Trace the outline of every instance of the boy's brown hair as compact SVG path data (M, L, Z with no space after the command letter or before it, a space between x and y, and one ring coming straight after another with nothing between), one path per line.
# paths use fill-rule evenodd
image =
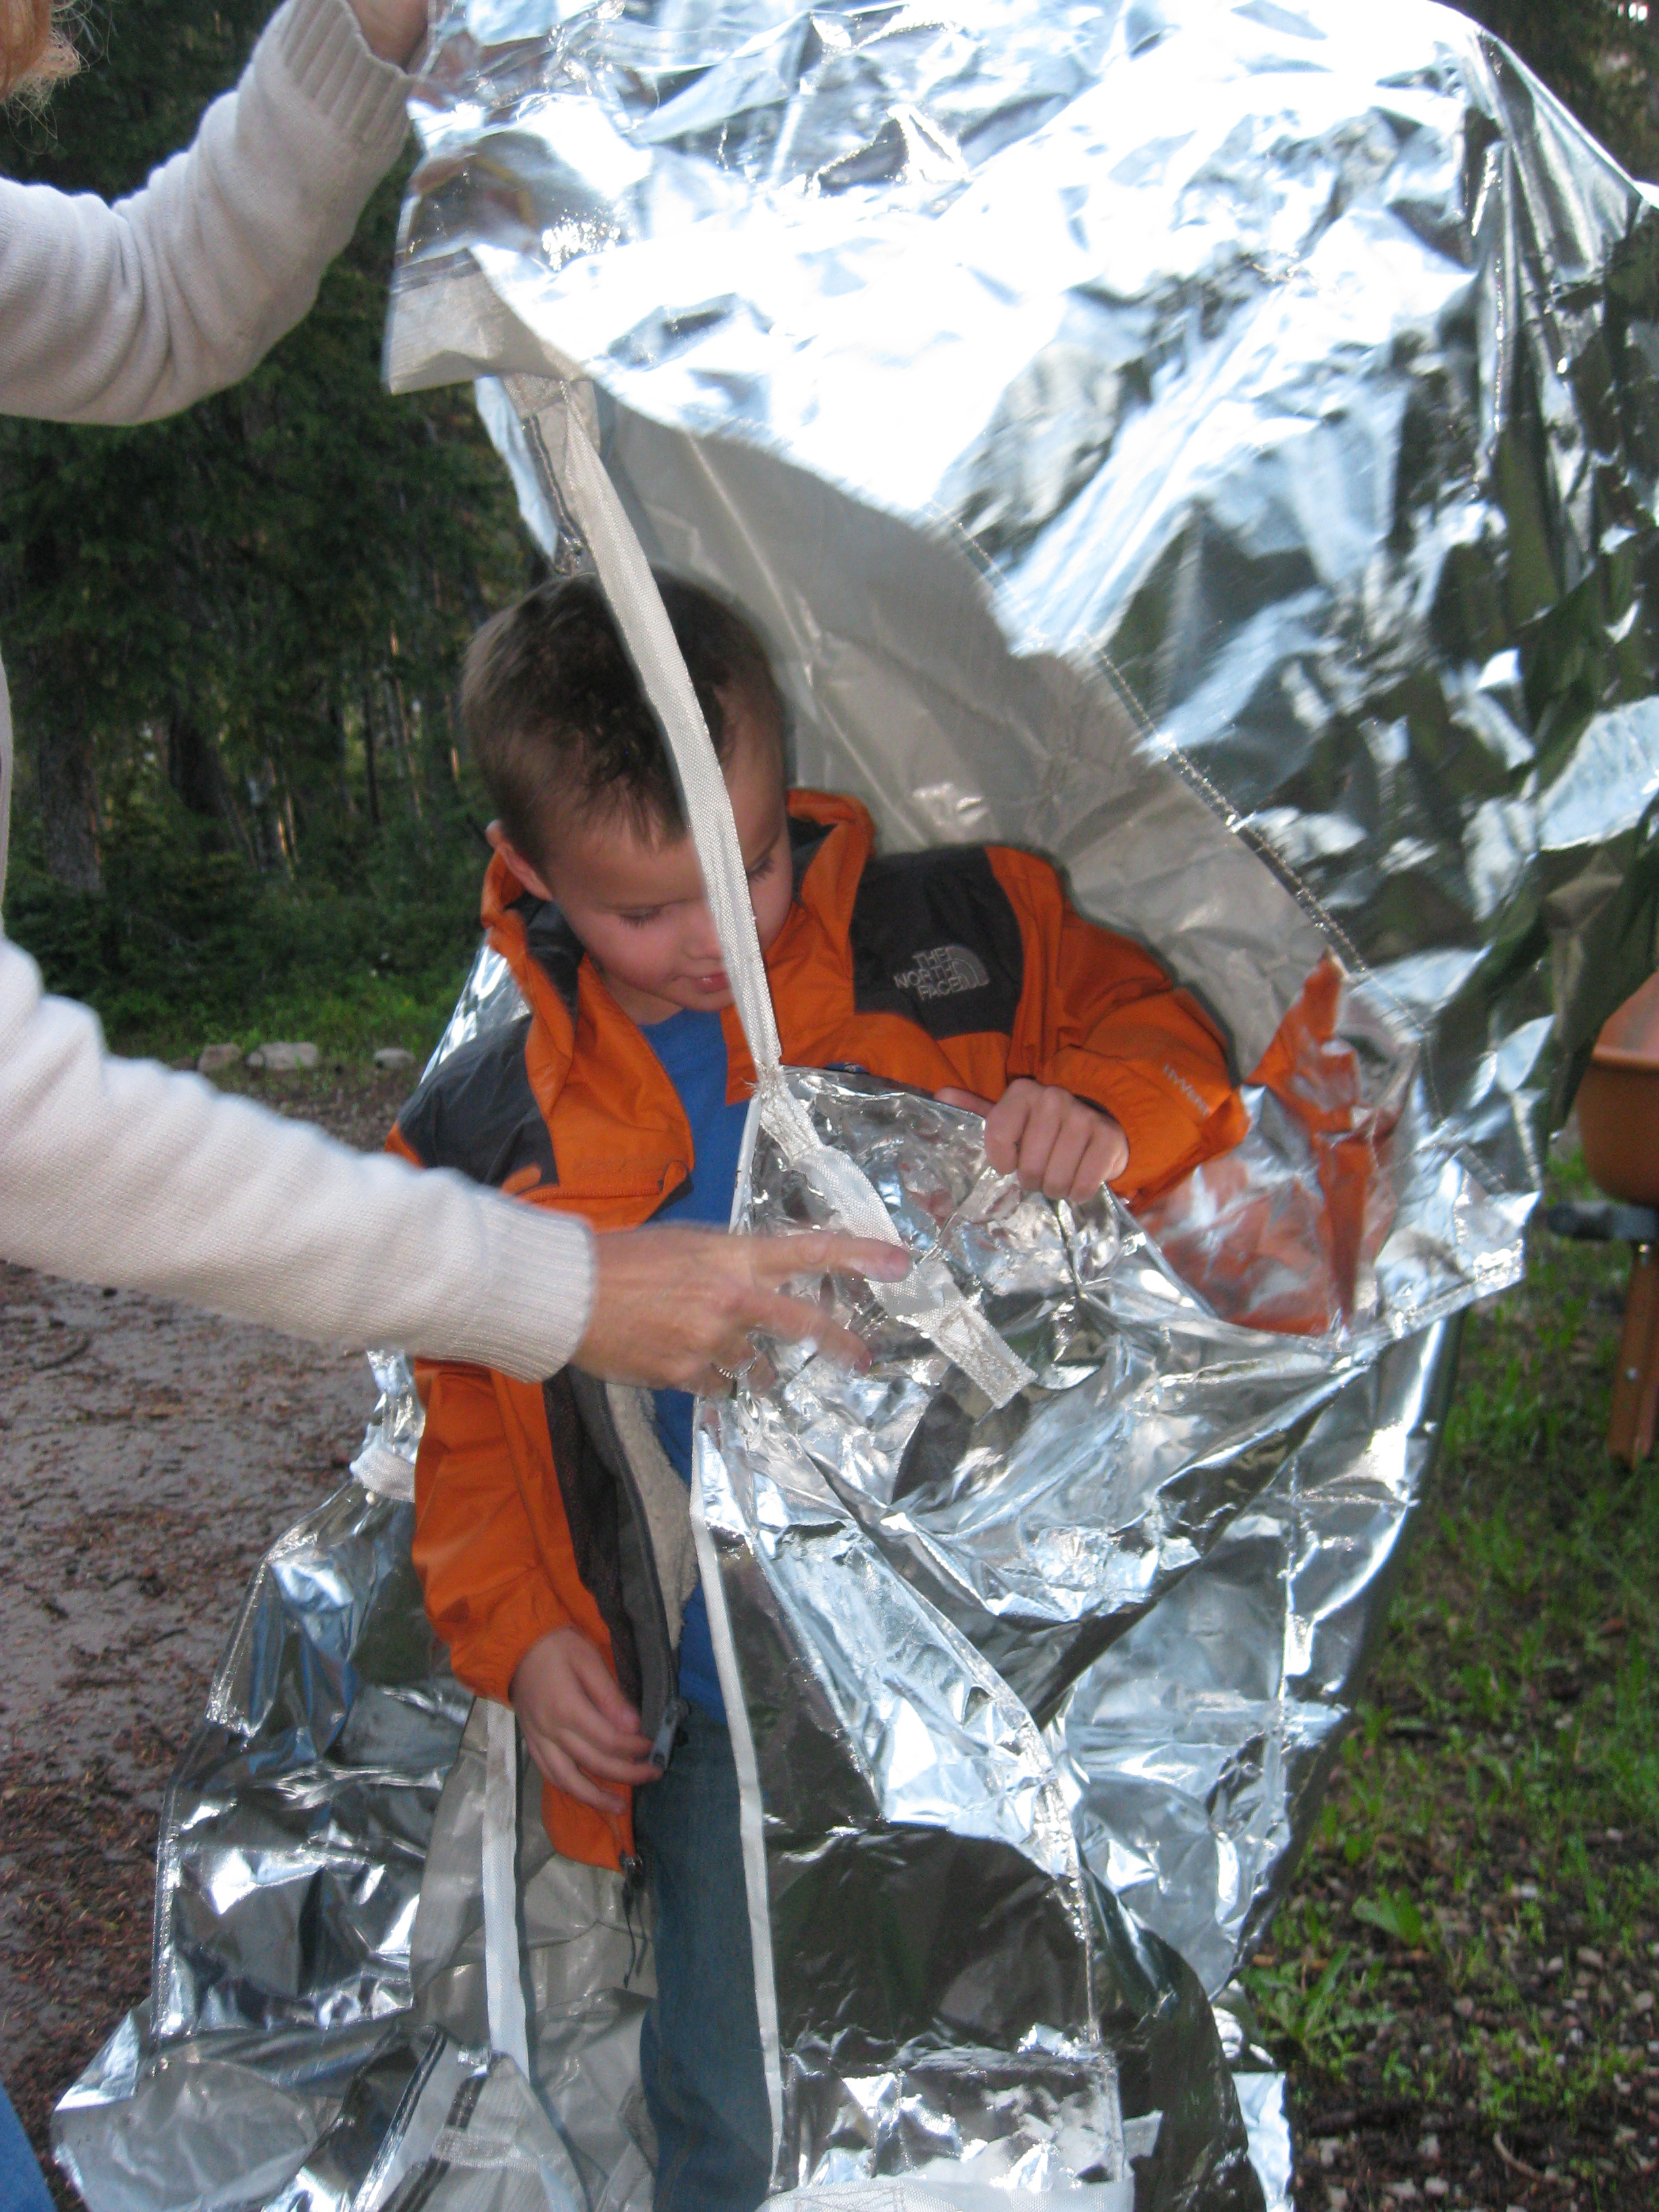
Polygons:
M580 815L618 811L641 836L667 841L684 835L687 826L667 745L596 576L582 574L543 583L479 629L466 654L461 691L464 727L494 805L512 843L538 866L544 848L547 802L556 795ZM655 578L719 757L726 759L732 737L721 696L739 690L781 729L781 702L764 649L747 622L713 595L689 581L659 573Z

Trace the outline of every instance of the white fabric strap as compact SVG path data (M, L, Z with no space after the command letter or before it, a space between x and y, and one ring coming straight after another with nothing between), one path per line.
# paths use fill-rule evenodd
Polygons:
M741 848L722 770L648 562L568 387L543 380L513 375L503 380L532 453L582 536L638 674L667 738L736 1007L755 1064L763 1125L791 1164L825 1200L836 1223L854 1233L896 1243L901 1240L877 1191L852 1159L822 1143L805 1109L787 1086ZM962 1292L942 1261L934 1257L899 1284L874 1286L884 1309L926 1334L1000 1407L1035 1377Z
M746 870L721 767L647 561L567 387L515 376L504 380L537 459L547 468L586 545L650 702L664 725L738 1016L758 1072L778 1070L781 1048L749 892Z
M518 1935L516 1884L516 1854L518 1824L518 1734L516 1717L511 1708L492 1701L488 1702L485 1785L482 1823L482 1849L487 2010L491 2049L513 2058L527 2081L530 2077L526 2014Z
M350 1465L349 1471L368 1493L398 1502L412 1502L415 1495L414 1462L372 1436Z

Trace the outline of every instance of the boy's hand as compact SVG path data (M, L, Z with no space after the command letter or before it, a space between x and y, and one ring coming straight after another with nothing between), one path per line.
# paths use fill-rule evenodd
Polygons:
M544 1636L520 1660L508 1693L536 1765L548 1783L607 1815L622 1813L625 1802L602 1787L605 1781L638 1785L659 1778L659 1770L648 1763L649 1741L640 1731L640 1717L629 1704L597 1650L575 1628L565 1628Z
M940 1102L968 1109L985 1116L984 1149L991 1165L1003 1175L1016 1172L1027 1192L1040 1188L1048 1200L1085 1200L1122 1174L1128 1163L1128 1145L1124 1132L1112 1117L1061 1088L1017 1078L996 1103L964 1090L945 1088L933 1094Z

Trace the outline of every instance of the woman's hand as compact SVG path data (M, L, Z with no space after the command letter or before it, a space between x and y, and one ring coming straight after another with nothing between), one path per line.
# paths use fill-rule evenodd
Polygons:
M371 53L402 69L407 65L427 33L428 25L427 0L348 0Z
M1017 1172L1024 1189L1040 1189L1048 1199L1080 1202L1094 1195L1103 1185L1121 1176L1128 1164L1128 1143L1115 1119L1060 1088L1018 1078L995 1103L968 1091L946 1088L933 1094L942 1103L969 1109L985 1116L984 1147L991 1165L1002 1174Z
M550 1784L606 1815L621 1814L626 1802L603 1786L608 1782L638 1786L658 1778L659 1770L648 1762L649 1741L640 1731L640 1717L626 1699L599 1653L576 1628L567 1628L550 1632L531 1647L514 1672L508 1695L537 1768Z
M707 1390L731 1382L754 1358L750 1333L757 1329L787 1343L812 1338L822 1352L860 1371L870 1364L869 1351L855 1334L834 1322L815 1301L787 1292L788 1282L838 1272L881 1280L901 1280L912 1263L903 1247L825 1231L801 1231L768 1236L735 1236L712 1230L669 1226L596 1236L593 1313L572 1363L597 1376L654 1387Z

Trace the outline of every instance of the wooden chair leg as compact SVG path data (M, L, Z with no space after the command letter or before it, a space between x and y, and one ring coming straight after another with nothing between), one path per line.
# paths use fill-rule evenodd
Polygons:
M1635 1245L1613 1386L1607 1440L1608 1452L1634 1468L1652 1448L1659 1408L1659 1249L1651 1244Z

